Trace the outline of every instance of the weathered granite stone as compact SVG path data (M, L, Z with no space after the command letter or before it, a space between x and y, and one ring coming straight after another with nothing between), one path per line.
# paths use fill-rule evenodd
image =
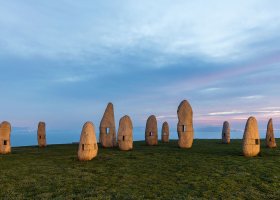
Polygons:
M9 122L5 121L0 124L0 154L7 154L11 152L11 145L10 138L11 130L11 126Z
M270 119L267 126L266 139L266 146L269 148L273 148L277 147L274 134L273 122L272 119Z
M166 121L162 124L161 139L163 143L168 143L169 141L169 126L167 122Z
M86 122L83 127L80 138L79 146L78 151L78 159L81 161L85 161L92 160L93 158L97 156L98 150L97 140L96 137L94 124L91 122Z
M38 127L37 134L37 138L39 147L46 147L47 143L46 142L46 127L45 122L39 122Z
M194 134L193 123L193 111L191 106L187 100L183 100L180 104L177 111L178 120L177 129L179 139L178 144L180 148L191 148L193 143Z
M146 124L145 137L146 144L150 146L157 145L158 143L158 136L157 121L156 117L153 115L151 115L147 120Z
M125 151L134 149L133 148L133 127L132 122L129 116L125 115L127 116L122 117L119 122L118 135L118 145L120 150L124 150Z
M99 130L100 128L100 134L99 139L102 146L103 147L107 148L108 147L113 147L117 146L116 135L115 121L114 114L114 110L113 105L112 103L108 103L108 104L102 119L100 125Z
M230 142L230 126L228 121L226 121L223 123L222 138L222 143L227 144L231 143Z
M247 121L243 137L243 152L244 156L249 157L257 156L260 152L260 138L259 133L257 120L253 117L250 117Z

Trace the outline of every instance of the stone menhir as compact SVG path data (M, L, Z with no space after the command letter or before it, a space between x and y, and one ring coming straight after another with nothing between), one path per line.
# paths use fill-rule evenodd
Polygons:
M99 127L100 131L99 140L102 146L103 147L107 148L108 147L113 147L117 146L116 135L115 123L114 112L113 104L109 102L107 106Z
M98 152L98 148L95 130L94 124L91 122L86 122L83 127L80 138L79 146L78 151L78 159L81 161L86 161L91 160L95 157L96 157Z
M269 148L273 148L277 147L274 134L273 122L272 119L270 119L267 126L266 139L266 146Z
M7 154L11 152L11 146L10 139L11 127L10 123L6 121L5 121L0 124L0 154Z
M164 143L168 143L169 141L169 126L167 122L165 121L162 125L161 137L161 141Z
M243 155L247 157L251 157L256 156L260 153L260 138L259 133L257 120L253 117L250 117L247 121L243 137Z
M226 121L223 123L222 138L222 143L225 144L229 144L230 142L230 125L228 121Z
M145 133L145 138L146 144L150 146L157 145L158 143L158 136L157 121L156 117L153 115L152 115L147 119Z
M46 142L46 127L45 122L39 122L38 127L37 134L38 146L41 147L46 147L47 143Z
M118 135L118 145L120 150L128 151L133 149L133 127L132 122L129 116L125 115L127 116L122 117L119 122Z
M178 139L178 144L180 148L191 148L193 143L194 134L193 123L193 111L191 106L187 100L183 100L180 104L177 111L178 120L177 129L178 135L179 141Z

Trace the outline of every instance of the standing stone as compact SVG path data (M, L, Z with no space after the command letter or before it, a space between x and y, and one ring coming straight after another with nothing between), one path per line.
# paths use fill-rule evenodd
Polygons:
M193 123L193 111L191 106L187 100L183 100L180 104L177 111L178 120L177 129L179 139L178 144L180 148L191 148L193 143L194 134Z
M249 157L257 156L260 152L260 138L258 129L258 125L257 121L254 117L250 117L247 121L243 137L243 152L244 156Z
M97 140L96 137L94 124L91 122L86 122L83 127L80 138L79 146L78 151L78 159L81 161L85 161L92 160L93 158L97 156L98 150Z
M39 122L38 127L37 134L37 138L39 147L46 147L47 143L46 145L46 131L45 122Z
M226 121L223 123L222 138L222 143L225 144L229 144L230 142L230 126L228 121Z
M0 154L7 154L11 152L11 146L10 139L11 127L10 123L6 121L5 121L0 124Z
M167 122L166 121L162 124L161 139L163 143L168 143L169 141L169 126Z
M266 139L266 146L270 148L274 148L277 147L275 139L274 134L273 122L272 119L270 119L267 126Z
M125 115L127 116L122 117L119 122L118 135L118 145L120 150L128 151L133 149L133 127L132 122L129 116Z
M117 146L116 135L115 125L114 110L113 105L112 103L108 103L104 114L100 124L100 134L99 139L102 146L103 147L107 148L108 147L113 147Z
M155 116L153 115L151 115L147 120L146 124L145 137L146 144L150 146L157 145L158 143L158 136L157 121Z

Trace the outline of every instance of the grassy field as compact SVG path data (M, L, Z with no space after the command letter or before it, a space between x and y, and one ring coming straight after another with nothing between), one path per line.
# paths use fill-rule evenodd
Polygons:
M36 147L20 147L12 149L12 154L6 155L0 155L0 199L81 199L85 198L92 199L217 199L280 199L280 149L268 149L262 146L261 155L254 158L246 158L242 156L241 147L241 140L233 140L230 145L220 144L220 140L195 140L192 149L179 149L176 141L172 141L168 144L162 144L152 147L147 146L142 142L134 142L134 151L122 152L117 149L99 149L98 157L91 161L85 162L79 162L76 157L78 145L74 144L64 145L51 145L44 149L40 149Z

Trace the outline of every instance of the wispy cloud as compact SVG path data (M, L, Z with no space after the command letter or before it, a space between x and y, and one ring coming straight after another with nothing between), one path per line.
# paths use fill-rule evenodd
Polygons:
M263 110L280 110L280 107L265 107L263 108L261 109Z
M221 90L221 88L213 87L211 88L206 88L199 91L202 93L211 93L216 92Z
M208 113L209 116L218 116L231 115L242 114L245 112L239 111L226 111L224 112L216 112Z
M88 80L92 77L88 76L67 76L69 77L65 77L59 78L54 80L54 82L65 83L72 83L84 81Z
M240 99L249 100L254 100L264 98L264 96L260 95L250 95L252 96L247 96L239 97Z
M268 110L262 110L260 111L254 111L257 113L271 113L275 114L276 113L280 113L280 110L272 110L274 111Z
M180 1L174 2L167 1L161 2L152 2L145 0L140 4L128 1L122 1L122 3L107 3L100 1L95 2L85 1L81 4L70 2L56 2L51 0L44 3L33 1L26 3L19 1L3 2L0 11L0 24L1 32L0 43L3 44L0 52L10 53L21 56L40 56L59 59L82 59L97 58L101 56L114 56L116 52L120 53L142 48L154 52L159 52L159 56L155 58L155 68L166 62L165 55L172 55L177 57L199 55L212 59L216 59L225 61L247 56L249 52L254 53L264 49L263 44L251 45L263 38L277 37L279 30L279 1L263 2L248 1L240 6L240 2L234 2L230 3L217 0L206 6L201 7L199 2ZM185 12L187 8L192 8L192 12ZM147 11L147 7L154 8ZM273 48L278 47L275 43ZM237 16L235 10L239 11ZM32 23L28 22L32 19Z
M173 1L152 1L144 0L140 2L125 0L118 2L112 0L100 1L86 0L82 2L70 1L27 1L14 0L1 2L0 11L0 66L2 74L0 88L6 98L1 98L1 118L14 120L15 125L23 126L29 122L19 122L27 117L30 122L43 118L51 122L50 126L62 126L61 120L65 126L79 126L82 121L91 119L98 124L107 102L113 101L117 115L130 113L135 124L142 126L148 116L153 113L161 120L168 120L175 124L178 104L184 99L188 99L193 107L194 117L199 123L218 124L225 119L245 119L252 114L262 119L272 116L278 117L278 105L280 101L279 86L280 75L279 71L280 57L280 2L275 0L269 1L240 1L228 2L216 0L210 2L177 0ZM53 113L57 113L55 120Z
M248 117L233 117L230 119L235 120L242 120L243 121L248 119Z
M156 116L157 119L170 119L177 118L177 115L159 115L161 116Z

